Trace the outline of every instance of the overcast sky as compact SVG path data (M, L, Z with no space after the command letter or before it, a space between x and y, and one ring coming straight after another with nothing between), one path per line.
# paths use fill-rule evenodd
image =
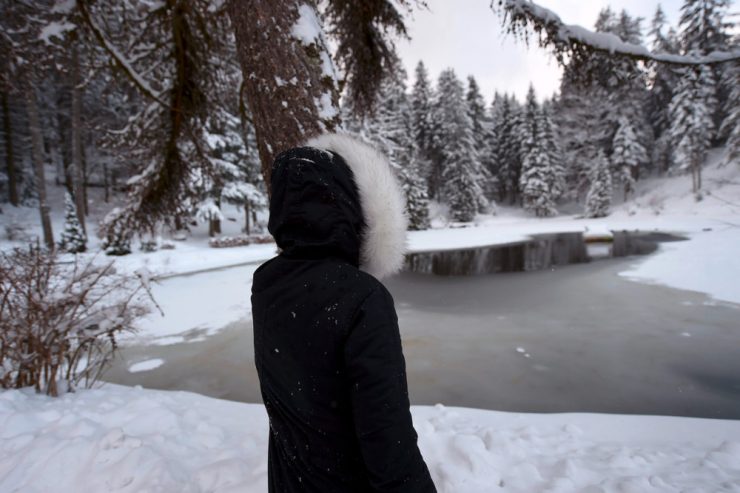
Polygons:
M409 74L409 83L413 84L413 70L420 59L424 61L434 82L442 69L453 67L461 79L473 74L480 85L486 101L490 102L495 91L514 93L522 100L531 80L540 98L552 95L559 87L561 72L556 63L548 54L535 45L529 47L503 34L500 27L500 18L489 8L490 0L426 0L430 10L417 10L407 19L411 41L399 41L397 47ZM658 4L661 4L670 24L676 25L682 0L537 0L537 4L555 11L567 24L576 24L592 29L599 11L608 5L615 11L627 10L631 15L644 17L643 27L646 32Z

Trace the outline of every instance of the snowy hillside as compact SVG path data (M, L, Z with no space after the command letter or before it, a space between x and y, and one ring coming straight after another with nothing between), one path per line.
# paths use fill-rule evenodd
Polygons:
M74 493L85 492L215 492L263 493L267 491L267 419L263 406L218 400L183 392L166 392L107 385L103 389L87 390L53 399L24 391L6 391L0 394L0 491ZM442 407L413 406L412 412L421 450L440 493L489 493L494 490L508 493L569 492L740 492L740 422L702 419L575 414L549 415L520 414Z

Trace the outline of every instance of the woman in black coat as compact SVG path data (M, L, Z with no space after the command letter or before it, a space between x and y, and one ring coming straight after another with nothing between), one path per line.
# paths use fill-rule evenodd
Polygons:
M436 489L417 445L417 435L412 425L401 341L392 297L378 278L394 273L402 267L405 244L406 224L403 196L387 160L373 148L347 135L327 134L277 156L272 168L269 229L281 251L279 255L262 265L254 274L252 294L255 359L263 397L270 423L268 471L270 492L362 493L367 492L435 493Z

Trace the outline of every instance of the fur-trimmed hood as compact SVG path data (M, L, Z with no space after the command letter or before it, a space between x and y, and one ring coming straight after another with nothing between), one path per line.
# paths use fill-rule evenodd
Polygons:
M277 157L272 170L270 215L269 228L281 249L289 256L341 256L377 278L382 278L399 271L403 265L406 242L407 221L404 197L388 160L375 148L352 136L332 133L319 136L308 141L304 147L290 149Z

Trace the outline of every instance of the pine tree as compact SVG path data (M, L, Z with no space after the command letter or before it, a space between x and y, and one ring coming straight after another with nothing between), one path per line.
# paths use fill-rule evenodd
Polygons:
M415 81L410 98L410 110L411 114L412 130L416 145L425 158L429 158L431 146L432 130L432 123L431 119L432 111L432 101L433 95L427 71L422 61L419 61L415 70Z
M65 192L65 225L60 240L60 249L69 253L81 253L86 251L86 245L87 239L78 218L75 202L69 192Z
M497 133L500 127L500 123L503 117L505 99L496 91L489 109L488 120L489 124L485 134L486 142L483 153L480 154L481 160L481 165L485 170L487 179L484 181L483 188L486 198L493 202L502 198L502 186L499 176L500 147L498 143L499 139Z
M426 183L419 172L415 163L411 163L409 166L401 167L399 171L400 183L406 199L406 209L408 214L409 224L408 226L410 230L421 230L428 229L430 224L429 217L429 201L427 192Z
M541 108L541 126L542 137L551 167L550 182L548 183L553 200L556 201L565 195L566 191L564 160L559 129L552 116L553 104L551 101L545 101Z
M727 11L731 4L731 0L684 0L679 21L680 31L680 42L683 54L706 55L715 51L727 51L730 37L728 33L733 25L726 21ZM713 96L717 103L712 109L713 129L718 130L726 116L727 100L730 91L737 81L727 81L730 85L725 85L726 78L722 76L724 69L732 64L709 67L714 82L712 86ZM714 143L719 143L716 139L717 135L712 133L711 138Z
M593 153L591 180L591 184L586 199L586 206L585 213L586 217L593 218L604 217L608 215L611 204L612 196L612 180L608 162L601 149L595 149Z
M416 230L429 228L429 212L426 182L420 170L425 162L414 139L413 113L410 108L405 86L406 74L402 67L397 66L393 77L389 76L381 82L375 115L366 125L367 135L389 158L392 164L397 170L406 200L406 207L409 218L409 229Z
M716 102L713 76L710 68L706 66L697 66L684 68L669 109L671 117L671 127L670 132L673 145L675 161L680 170L690 170L692 174L693 191L700 200L701 178L701 167L710 146L713 129L713 121L712 116Z
M466 96L468 115L471 121L474 139L476 143L476 147L481 154L484 150L488 143L486 137L486 128L489 123L486 116L485 102L475 79L472 75L468 77L468 86Z
M625 201L630 193L634 192L635 181L639 171L639 167L647 161L647 155L645 149L636 138L634 130L630 122L626 118L622 118L619 128L615 136L613 144L613 152L611 157L612 163L616 173L623 185Z
M534 116L534 120L531 124L535 132L534 137L528 141L526 154L523 160L520 184L524 208L539 217L548 217L556 214L555 201L553 186L556 181L555 176L555 171L550 160L547 138L545 134L544 112L538 108Z
M678 79L673 69L662 64L652 63L649 65L648 79L649 91L647 96L645 112L654 135L655 141L651 158L657 170L661 172L667 171L672 166L672 155L670 147L670 135L667 131L670 125L668 109ZM666 23L665 15L659 5L651 24L649 35L652 40L652 50L657 53L679 54L677 34L670 28L667 34L662 33Z
M484 165L485 157L490 154L490 130L491 122L487 119L485 102L480 92L477 82L473 76L468 76L468 89L466 95L466 100L468 112L472 125L472 131L475 144L475 148L480 161L478 167L480 173L476 180L481 185L481 189L485 188L483 185L489 182L491 178L488 168ZM480 195L479 212L486 212L490 207L490 203L484 193Z
M468 114L462 85L452 69L447 69L441 73L438 84L434 115L441 124L440 132L436 135L443 159L442 164L443 196L451 208L453 218L458 221L471 221L479 209L480 204L484 199L482 190L477 180L481 176L479 160L472 131L472 123Z
M726 12L731 4L730 0L684 0L681 10L679 24L681 28L681 46L685 53L695 51L701 54L707 54L719 49L726 47L729 37L726 30L732 25L725 21Z
M495 130L497 140L495 154L498 158L498 179L501 186L502 199L506 199L510 205L517 203L519 198L519 186L522 164L522 154L521 150L523 145L522 120L522 113L521 106L513 95L511 96L505 96L499 121L496 123Z
M724 74L727 79L735 81L728 98L727 105L729 109L726 117L720 129L720 134L726 137L726 142L727 154L724 162L728 164L733 163L740 165L740 83L736 82L740 80L740 63L736 63L727 69Z
M533 147L538 135L538 130L537 125L539 117L540 108L536 98L536 94L533 85L531 82L526 97L521 116L520 129L521 137L522 141L520 151L523 160Z

